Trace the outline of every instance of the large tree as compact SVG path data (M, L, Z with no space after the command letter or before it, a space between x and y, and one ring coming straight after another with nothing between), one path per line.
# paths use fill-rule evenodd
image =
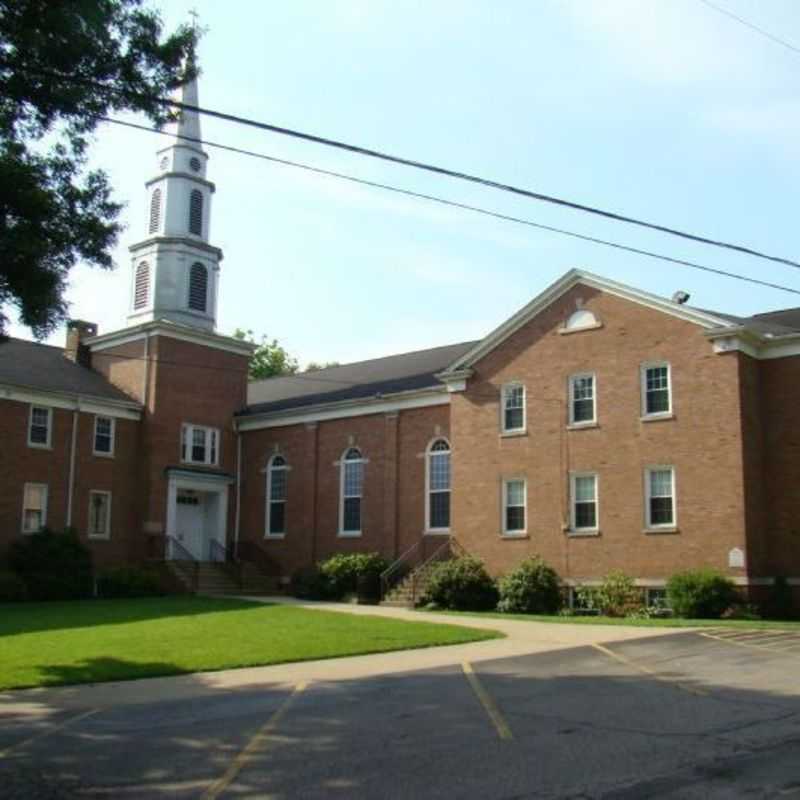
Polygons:
M100 117L118 111L140 111L157 126L167 121L172 112L161 100L194 73L189 55L196 42L196 30L188 24L165 36L158 12L143 7L142 0L0 0L0 336L8 321L2 307L15 306L22 322L41 338L66 318L65 287L69 271L78 261L103 268L113 267L111 252L122 226L118 220L122 205L115 201L105 172L87 169L87 150Z
M276 339L269 340L265 334L261 336L260 341L256 340L252 330L245 330L237 328L233 334L234 338L257 345L249 363L249 376L251 380L259 380L271 377L295 374L298 370L298 363Z

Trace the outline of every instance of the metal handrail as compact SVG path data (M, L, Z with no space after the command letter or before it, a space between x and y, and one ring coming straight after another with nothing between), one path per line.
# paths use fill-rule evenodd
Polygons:
M452 555L455 548L462 553L466 552L456 540L449 536L420 566L419 566L412 572L412 603L416 606L418 583L419 579L430 565L440 560L441 554L445 552Z
M385 598L394 585L408 573L399 571L407 565L408 557L423 545L423 540L421 539L409 548L396 559L387 569L380 573L381 599Z
M193 592L197 592L199 584L199 564L197 560L189 550L174 536L165 533L164 538L165 543L164 554L164 559L169 560L175 564L178 569L182 570L189 581ZM179 556L177 559L175 553Z
M243 590L243 575L242 566L240 562L233 558L233 553L214 538L209 539L209 552L210 560L224 570L236 584L240 591Z

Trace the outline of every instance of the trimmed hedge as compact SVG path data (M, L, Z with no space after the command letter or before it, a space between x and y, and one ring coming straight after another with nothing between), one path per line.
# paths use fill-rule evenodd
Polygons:
M320 563L319 568L320 573L328 580L330 587L330 594L333 598L340 599L346 595L357 593L360 585L364 594L374 595L376 585L379 593L379 575L388 567L388 563L378 552L365 553L337 554Z
M100 572L97 577L97 591L99 596L105 598L125 598L155 596L163 595L160 578L154 571L135 567L121 567Z
M616 570L606 575L601 585L597 587L582 587L578 589L581 605L588 610L595 610L603 615L611 617L620 617L633 616L641 613L644 609L644 599L642 590L635 585L635 580L622 571Z
M739 599L734 583L718 571L711 569L699 569L676 573L668 580L667 587L668 605L676 616L687 618L706 619L719 618Z
M14 602L23 601L28 599L28 593L26 585L22 579L14 573L9 571L0 571L0 602Z
M472 556L465 556L438 563L432 569L427 587L422 600L423 604L431 603L442 608L457 610L493 610L498 604L498 591L496 585L484 568L482 561Z
M500 612L511 613L555 614L562 605L562 597L557 573L538 556L523 561L511 572L499 580L498 586L500 599L497 608Z

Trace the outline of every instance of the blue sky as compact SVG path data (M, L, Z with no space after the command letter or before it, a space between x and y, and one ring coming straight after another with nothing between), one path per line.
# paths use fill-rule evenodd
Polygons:
M800 258L797 191L800 175L800 57L693 0L435 0L296 0L292 2L171 0L158 4L168 25L175 25L195 6L208 32L200 47L202 105L438 164L794 258ZM348 361L481 337L571 267L581 267L663 295L685 288L698 306L741 314L800 305L798 296L757 287L519 226L210 149L209 177L217 183L210 240L224 249L218 330L225 334L240 326L278 338L298 359ZM800 271L500 193L205 118L205 138L425 192L800 288ZM73 316L96 321L104 332L123 326L129 290L128 245L144 237L145 181L155 173L158 136L108 125L99 131L92 160L110 173L128 225L116 254L116 272L76 268L69 293ZM720 5L800 45L800 6L793 0L717 0ZM14 335L30 336L16 325Z

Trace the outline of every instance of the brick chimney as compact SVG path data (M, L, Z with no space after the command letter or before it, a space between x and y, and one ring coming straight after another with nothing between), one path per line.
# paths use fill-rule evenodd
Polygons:
M97 324L81 320L70 320L67 324L67 332L65 349L64 354L66 358L82 366L89 368L91 367L91 354L89 349L84 343L85 339L92 337L97 335Z

